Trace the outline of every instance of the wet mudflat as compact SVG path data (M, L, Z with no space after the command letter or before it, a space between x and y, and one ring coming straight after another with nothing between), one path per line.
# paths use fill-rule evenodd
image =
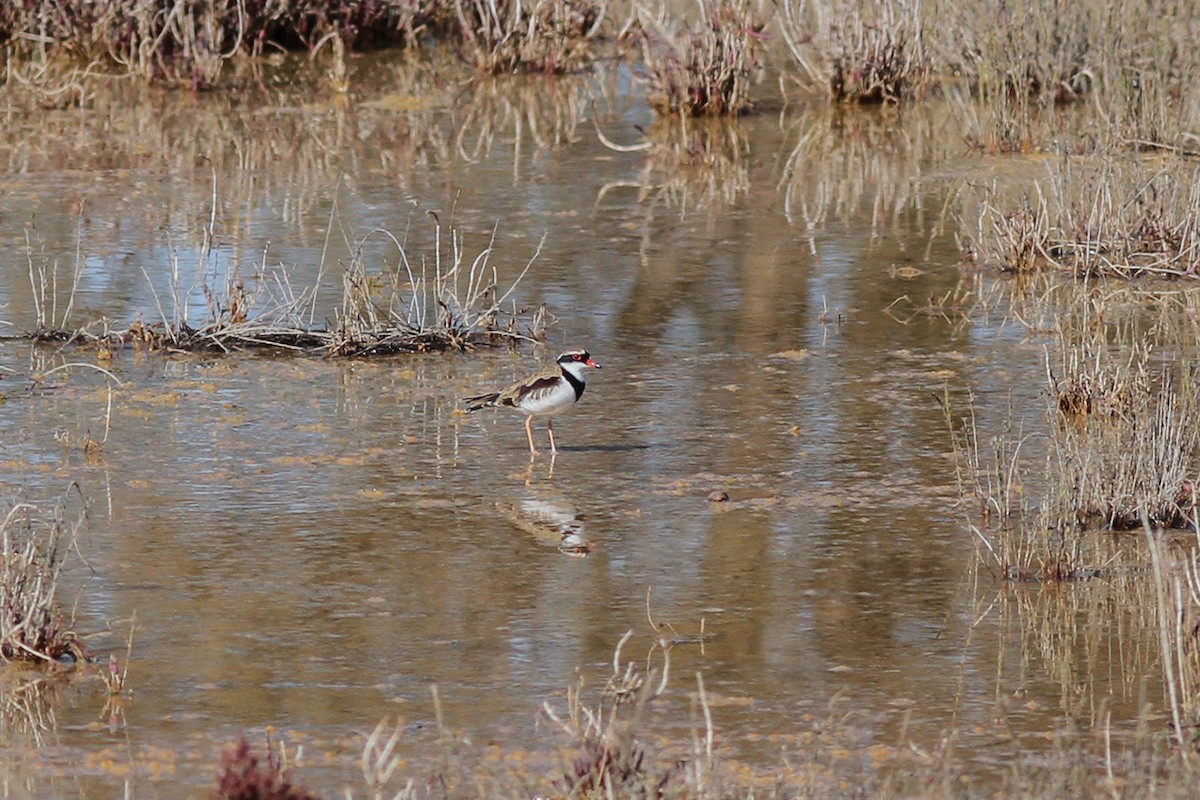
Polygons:
M318 289L313 318L335 320L345 262L374 228L424 247L433 239L429 210L459 226L472 253L496 236L492 262L510 283L545 241L513 300L555 315L545 346L360 360L118 351L110 356L13 340L0 344L0 470L5 492L47 499L77 481L92 521L67 582L90 648L123 655L130 620L137 620L128 672L133 695L112 709L99 682L75 681L45 701L52 719L35 731L14 714L3 750L14 796L113 796L131 784L139 797L205 796L222 747L242 732L258 738L265 726L296 747L304 783L333 797L358 784L362 739L383 715L403 717L413 765L440 753L431 685L437 684L443 724L481 746L535 751L548 735L533 724L543 700L560 698L580 670L601 683L625 630L640 658L653 638L647 612L682 640L670 651L676 688L654 710L664 734L687 736L690 681L702 673L726 756L769 771L816 719L852 712L870 744L935 749L948 728L983 782L1016 752L1038 748L1065 719L1110 713L1118 734L1161 695L1151 632L1133 629L1119 610L1101 627L1087 611L1106 602L1102 581L1063 587L1089 629L1036 627L1039 587L1007 587L976 566L975 541L965 527L940 395L973 393L981 421L998 426L1012 400L1043 389L1044 341L997 310L925 306L963 291L1002 298L984 276L964 270L944 209L965 176L993 173L987 161L967 153L944 110L836 112L809 105L736 122L735 146L683 170L603 147L586 121L577 83L518 82L494 95L456 85L400 83L409 66L364 58L350 98L304 100L281 90L247 102L165 93L136 106L53 113L32 124L46 136L6 137L1 220L0 318L28 330L40 314L124 326L186 302L188 318L202 319L213 290L230 282ZM562 453L529 458L519 417L459 411L458 398L512 381L571 345L587 346L601 363L579 407L555 425ZM611 138L634 139L654 121L620 71L601 80L599 121ZM373 235L363 247L376 270L399 268L391 240ZM76 360L103 366L123 383L74 367L30 387L31 377ZM101 131L138 126L142 134L103 141ZM47 273L58 294L30 288Z

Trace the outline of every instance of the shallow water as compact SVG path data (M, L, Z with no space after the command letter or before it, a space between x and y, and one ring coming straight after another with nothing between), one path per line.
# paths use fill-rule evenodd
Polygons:
M0 477L6 492L48 499L76 480L88 502L91 523L67 595L92 650L124 656L124 635L135 618L129 697L112 717L98 682L76 681L48 701L56 717L40 747L16 726L7 748L11 785L105 797L131 781L139 798L206 795L223 745L245 731L257 746L264 725L304 751L302 779L330 797L357 785L362 736L385 714L404 718L413 762L436 751L431 684L437 684L445 724L476 742L537 747L536 710L584 674L601 683L621 634L633 628L632 659L643 659L652 639L646 611L687 639L670 652L675 689L664 699L661 725L683 734L693 673L702 672L726 756L770 768L791 737L834 707L852 709L880 743L934 746L948 728L963 731L956 750L985 773L1020 748L1034 748L1066 716L1107 708L1120 728L1158 691L1152 648L1116 614L1110 627L1064 639L1083 676L1062 676L1027 625L1037 601L975 569L975 544L963 521L940 394L975 395L982 424L998 424L1012 397L1033 398L1044 382L1043 343L1024 329L975 316L918 314L915 307L963 287L979 293L986 279L963 272L946 208L962 177L993 172L967 155L947 113L795 108L741 120L735 148L686 170L601 146L581 109L594 91L608 137L630 143L654 122L623 72L592 83L515 82L492 96L383 58L359 59L351 97L159 95L131 105L54 113L4 142L0 236L9 259L0 276L0 317L20 329L63 318L76 264L80 267L68 324L107 318L115 329L179 312L202 322L210 289L232 278L300 291L319 282L314 321L334 318L344 261L368 232L384 227L428 254L432 210L463 228L471 255L497 236L492 262L509 282L546 241L513 299L557 315L547 347L355 361L120 352L103 364L124 384L110 394L103 374L77 367L28 392L29 375L94 354L0 343ZM568 345L586 345L601 363L580 406L556 426L562 453L530 460L519 418L459 411L456 398L513 380ZM395 247L376 234L364 248L371 268L397 264ZM55 278L59 296L30 291L30 271ZM1085 610L1102 587L1062 587ZM86 456L79 443L108 430L99 456Z

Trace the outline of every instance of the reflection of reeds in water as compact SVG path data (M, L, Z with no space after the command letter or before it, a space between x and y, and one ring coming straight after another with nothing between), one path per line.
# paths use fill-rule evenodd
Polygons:
M1015 592L1005 592L998 598L1002 638L1013 636L1020 644L1019 662L1008 663L1003 640L998 651L998 695L1024 694L1026 683L1048 680L1060 690L1060 710L1071 720L1092 730L1106 729L1115 722L1122 730L1121 739L1128 743L1134 719L1112 716L1112 703L1128 707L1151 701L1157 710L1138 709L1149 716L1135 721L1161 731L1161 714L1170 716L1169 734L1185 747L1195 747L1200 716L1200 571L1200 561L1192 537L1182 538L1151 528L1139 535L1093 539L1088 557L1096 566L1070 588L1030 586ZM1160 706L1146 691L1145 679L1155 674L1161 678Z
M1143 677L1158 673L1158 652L1145 633L1155 628L1157 611L1153 595L1154 587L1143 542L1110 538L1097 540L1088 556L1097 567L1070 587L1060 590L1035 585L1001 596L1002 636L1014 636L1020 643L1020 662L1001 666L998 673L1003 680L1023 683L1048 681L1059 689L1061 710L1080 722L1096 725L1106 696L1129 704L1140 703ZM1022 692L1025 687L1008 685L1008 691Z
M873 240L885 232L885 226L906 211L924 212L922 183L926 178L924 165L946 154L955 143L954 135L944 129L946 121L938 109L914 110L901 118L887 110L819 107L802 110L791 124L798 135L785 164L779 186L784 199L784 212L790 222L816 231L832 220L843 220L869 212ZM945 214L945 209L934 209L939 216Z
M33 113L28 125L0 128L0 167L18 176L50 171L150 170L170 173L175 188L153 212L134 206L134 221L149 232L165 227L196 230L213 215L223 224L223 241L237 248L245 239L252 220L265 212L295 226L297 243L325 232L300 223L327 204L332 190L345 180L346 164L378 164L398 181L401 192L410 188L411 165L448 159L453 122L441 122L437 113L448 86L435 67L398 58L373 57L356 63L352 77L362 99L354 106L321 93L241 91L188 97L121 85L99 94L86 114ZM288 80L298 87L313 77L314 65L285 57L277 65L263 68L262 81L269 86ZM211 176L219 176L218 208L212 209ZM348 191L357 189L349 179Z
M454 84L454 66L374 53L351 62L349 80L356 90L352 100L326 92L290 92L318 79L317 66L291 56L261 67L264 86L284 85L284 92L242 91L188 97L150 92L137 86L120 86L97 96L87 114L34 113L27 125L0 128L0 167L16 175L34 175L44 171L149 170L170 173L175 188L152 213L142 206L130 207L131 222L150 232L162 229L196 232L213 217L222 225L221 244L236 250L250 250L250 227L266 214L292 227L287 246L319 246L325 237L331 194L358 192L357 170L377 164L401 194L427 194L423 164L452 162L456 154L472 164L497 155L496 146L512 147L514 170L527 166L528 157L577 141L580 123L595 96L613 94L616 82L590 77L515 77L505 81L483 79ZM211 183L217 177L216 209Z
M595 96L596 83L591 79L566 76L554 79L538 77L476 80L470 84L469 96L455 106L463 111L455 121L453 141L459 155L471 164L492 156L497 143L512 144L514 179L519 179L524 154L550 150L578 140L577 130Z
M607 192L620 188L636 188L640 202L650 214L659 205L679 209L681 213L697 208L715 210L733 203L751 187L747 159L748 141L736 121L720 119L679 119L662 119L651 129L647 140L636 146L619 146L605 140L611 148L645 151L646 156L637 180L611 182L602 187L596 201L599 206Z
M56 706L61 700L61 687L65 684L54 676L7 670L0 678L0 742L8 744L23 740L37 746L47 744L47 738L57 732Z

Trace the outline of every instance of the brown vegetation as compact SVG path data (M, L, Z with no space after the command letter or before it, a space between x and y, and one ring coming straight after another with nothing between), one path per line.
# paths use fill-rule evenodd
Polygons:
M373 4L351 0L305 0L301 2L246 2L242 0L172 0L166 3L136 2L132 0L54 0L37 4L6 3L0 11L0 42L9 44L9 63L45 69L58 57L89 65L95 73L115 68L150 79L200 89L215 87L226 63L235 58L262 55L269 47L302 47L313 51L328 35L340 38L348 48L410 43L428 32L445 30L452 15L452 4L435 0L387 0Z
M835 101L865 103L896 102L914 97L927 87L933 67L926 53L926 26L934 21L923 16L929 13L920 2L879 3L862 0L830 0L826 2L803 0L786 0L781 4L780 19L784 42L801 72L801 80L828 92Z
M583 70L596 56L596 41L607 12L607 0L536 0L526 3L509 0L455 0L461 56L479 72L498 74L523 70L542 73L568 73Z
M1115 794L1122 787L1131 796L1192 797L1197 765L1187 747L1168 749L1148 718L1134 734L1121 737L1095 736L1065 722L1040 758L1004 763L984 777L955 751L955 739L964 732L949 728L941 747L928 750L902 741L882 742L877 717L865 720L844 702L832 702L825 716L811 716L805 729L781 735L780 761L757 773L722 756L732 745L722 737L702 679L688 695L692 732L685 742L657 733L652 722L668 688L670 644L651 643L654 666L625 663L619 654L632 635L623 637L604 685L589 693L583 679L567 690L565 702L543 704L543 715L566 744L553 750L560 767L542 770L527 751L489 748L489 755L437 722L444 753L434 764L415 764L404 759L403 726L381 722L367 739L361 757L367 797L406 800L441 797L682 798L713 800L737 797L944 797L949 796L1050 798ZM1113 677L1094 673L1110 639L1097 633L1115 626L1127 632L1158 624L1159 612L1148 573L1117 569L1095 592L1070 594L1024 593L993 599L1006 607L995 612L1022 622L1020 664L997 664L999 672L1045 669L1062 687L1064 716L1105 725L1106 709L1089 708L1079 693L1079 684ZM276 757L267 768L256 764L244 741L223 756L224 784L255 788L258 792L214 797L275 798L314 796L295 788ZM1131 646L1117 654L1131 676L1157 655ZM1006 730L1004 699L997 702L997 735ZM1172 667L1191 671L1200 661L1190 654ZM1122 607L1119 600L1133 596L1144 602ZM1004 734L993 743L1003 748Z
M1013 189L988 189L979 203L976 224L966 233L972 257L1010 272L1024 273L1049 267L1079 277L1095 276L1133 278L1146 276L1193 277L1200 271L1200 195L1195 191L1200 170L1186 158L1160 159L1112 151L1089 157L1065 157L1046 166L1044 175L1018 198L1000 197Z
M720 2L703 0L700 4L701 19L691 24L669 17L663 8L656 15L644 11L640 16L642 51L650 104L660 115L723 116L740 114L750 110L749 82L752 72L760 67L759 43L765 24L759 19L753 1Z
M266 762L262 763L252 752L249 744L244 737L240 737L235 744L222 753L221 770L218 776L218 784L211 796L213 800L318 800L318 796L292 782L290 771L282 766L282 757L274 752L268 736Z
M1083 555L1098 530L1117 531L1154 527L1183 529L1196 526L1196 506L1192 488L1200 472L1200 386L1191 367L1170 357L1175 347L1197 348L1196 331L1179 309L1163 309L1154 339L1164 339L1167 326L1173 329L1171 349L1163 349L1122 314L1130 313L1124 297L1111 290L1090 292L1069 288L1047 289L1042 301L1055 304L1070 296L1080 309L1063 311L1057 321L1057 339L1046 363L1045 436L1036 436L1019 422L1025 409L1013 408L1003 429L981 442L973 413L952 425L957 450L963 460L960 475L964 492L974 498L983 528L972 526L998 572L1011 578L1068 579L1096 576L1097 562Z
M69 517L65 498L49 515L30 503L16 502L9 508L0 524L3 563L0 571L0 658L51 663L64 659L80 662L86 655L84 648L70 628L70 621L64 618L56 599L59 580L67 554L75 545L75 540L84 523L82 510Z
M542 339L549 317L544 308L530 311L509 300L515 288L536 260L541 245L507 289L502 288L498 271L490 262L495 238L472 257L467 251L464 233L454 228L444 231L436 216L433 252L412 257L406 245L386 231L375 232L394 244L399 262L370 270L365 263L364 248L370 236L360 241L349 263L342 270L343 293L340 312L330 325L314 325L316 286L300 291L291 286L286 270L263 269L250 289L247 280L231 274L223 287L203 286L207 306L206 320L197 326L190 322L176 264L170 306L158 299L159 322L137 321L124 330L111 330L106 322L66 329L67 312L60 317L44 301L36 304L40 316L29 336L36 341L98 346L108 353L125 346L156 350L229 352L233 350L259 349L338 356L359 356L466 349L482 345ZM53 294L31 268L35 298Z

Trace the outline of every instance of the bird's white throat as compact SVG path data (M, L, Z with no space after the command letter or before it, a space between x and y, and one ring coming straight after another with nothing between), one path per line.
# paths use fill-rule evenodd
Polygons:
M582 362L569 362L560 364L561 368L581 383L586 383L586 373L589 368L587 364Z

